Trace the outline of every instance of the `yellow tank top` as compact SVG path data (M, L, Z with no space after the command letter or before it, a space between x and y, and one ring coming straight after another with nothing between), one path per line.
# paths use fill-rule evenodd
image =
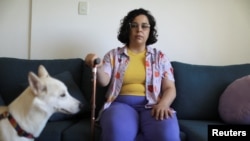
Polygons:
M145 87L146 73L145 62L146 50L143 52L136 54L138 53L134 53L128 49L127 51L129 56L129 58L130 60L124 75L123 83L120 94L123 95L130 95L141 96L145 96Z

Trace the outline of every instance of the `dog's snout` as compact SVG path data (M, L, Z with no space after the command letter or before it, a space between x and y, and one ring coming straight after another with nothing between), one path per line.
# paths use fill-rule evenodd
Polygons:
M80 103L79 104L79 109L82 109L84 106L84 104Z

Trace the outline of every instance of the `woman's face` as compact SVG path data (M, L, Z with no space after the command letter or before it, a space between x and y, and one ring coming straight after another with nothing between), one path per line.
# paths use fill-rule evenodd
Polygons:
M146 42L149 36L150 30L150 26L147 16L143 15L139 15L134 18L134 19L130 24L130 31L131 29L130 36L130 45L133 44L140 45L144 45L145 47L146 43Z

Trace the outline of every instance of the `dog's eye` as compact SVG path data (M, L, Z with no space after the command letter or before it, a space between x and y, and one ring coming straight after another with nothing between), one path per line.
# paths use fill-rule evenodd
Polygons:
M64 94L59 95L62 97L65 97L67 95L63 93Z

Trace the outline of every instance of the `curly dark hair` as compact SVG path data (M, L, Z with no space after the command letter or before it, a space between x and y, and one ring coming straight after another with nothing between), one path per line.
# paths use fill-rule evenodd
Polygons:
M150 31L148 39L146 42L146 46L147 45L153 44L157 42L157 38L158 36L156 28L155 30L156 23L155 18L151 15L150 11L146 10L142 8L138 8L140 9L135 9L129 12L128 13L121 21L120 24L120 26L117 38L118 38L118 40L128 46L129 45L129 41L130 29L129 23L131 23L134 19L136 17L139 15L144 15L148 18L150 26Z

